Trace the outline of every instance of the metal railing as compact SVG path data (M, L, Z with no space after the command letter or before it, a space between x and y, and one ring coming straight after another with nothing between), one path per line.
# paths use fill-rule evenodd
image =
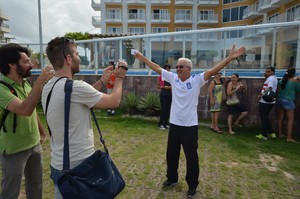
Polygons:
M177 32L160 33L120 37L95 39L76 41L81 59L81 73L88 74L99 74L107 66L108 62L112 60L125 59L128 63L130 69L128 75L157 75L141 62L133 57L130 53L131 49L136 49L143 53L147 58L162 66L165 64L176 65L178 58L182 57L186 57L192 60L193 66L193 71L204 71L214 66L226 57L233 45L239 46L245 46L247 50L245 55L239 58L239 64L229 63L225 70L226 74L239 71L242 76L260 76L267 66L275 66L280 73L291 67L295 67L298 71L300 68L300 34L299 29L300 25L300 21L275 23L244 26L206 29ZM44 59L44 63L40 64L36 58L39 53L39 43L23 44L31 49L33 53L32 62L36 64L36 71L48 64L47 58ZM46 44L43 45L45 50ZM237 32L237 34L232 33Z

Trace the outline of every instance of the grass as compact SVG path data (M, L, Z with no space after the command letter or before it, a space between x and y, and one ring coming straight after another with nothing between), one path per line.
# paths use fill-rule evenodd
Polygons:
M262 141L255 139L255 135L258 131L254 128L243 128L235 129L236 135L218 134L211 131L206 127L199 126L199 147L198 151L200 164L200 183L198 187L197 198L255 198L259 199L264 198L282 198L289 199L300 198L300 144L288 143L282 139ZM96 113L100 117L98 120L112 158L122 174L126 182L126 187L117 197L117 199L128 199L145 198L162 199L166 198L175 199L186 198L187 185L185 181L185 160L183 152L181 152L179 171L179 183L174 188L168 189L161 189L162 184L165 180L166 169L165 154L167 139L167 131L160 131L157 127L157 120L138 118L115 116L117 117L106 117L104 111ZM53 183L49 176L50 147L48 138L46 143L43 145L44 153L44 190L43 199L49 199L53 198ZM95 132L95 144L96 148L102 148L99 141L99 136ZM20 198L25 198L23 189ZM43 123L45 118L41 115Z

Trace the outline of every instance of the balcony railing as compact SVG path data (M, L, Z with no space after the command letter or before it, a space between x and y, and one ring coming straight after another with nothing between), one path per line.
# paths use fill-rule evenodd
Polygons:
M100 0L92 0L92 8L96 11L100 11Z
M106 18L106 22L109 22L107 23L112 22L122 22L122 19L121 14L111 13L107 13Z
M274 5L278 6L285 5L293 1L294 0L271 0L271 4Z
M250 5L245 9L244 8L243 15L243 19L252 19L262 15L263 14L261 14L258 12L259 8L259 4L257 3Z
M266 13L271 11L279 7L280 6L274 5L272 5L271 2L273 0L260 0L258 4L259 7L258 12L261 13Z
M175 5L188 5L186 4L190 5L193 5L194 3L194 1L192 0L175 0Z
M211 24L218 23L218 14L202 14L198 15L198 23L202 23L203 25L203 23L207 24Z
M122 2L122 0L102 0L100 1L104 1L105 4L121 4Z
M170 23L170 15L168 14L162 14L156 13L152 13L151 22L154 23Z
M143 14L132 13L128 13L128 20L145 20L145 15Z
M92 19L92 25L97 28L100 28L101 24L101 17L99 16L93 16Z
M151 0L151 4L161 4L159 5L164 4L170 4L171 2L171 0Z
M175 23L192 23L192 15L190 14L176 14L175 17Z
M219 5L219 0L198 0L198 5L201 6L215 6Z
M146 0L127 0L127 4L137 4L135 5L140 4L145 4L146 2Z

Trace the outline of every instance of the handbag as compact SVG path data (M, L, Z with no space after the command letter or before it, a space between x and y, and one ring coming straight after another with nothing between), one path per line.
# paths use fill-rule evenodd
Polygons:
M276 94L274 91L270 90L266 91L262 96L262 99L267 102L275 102L276 100L277 95Z
M226 104L230 106L233 105L239 104L240 102L235 92L233 95L227 97Z
M69 128L70 103L73 81L68 79L65 84L65 114L64 137L63 167L62 176L58 180L58 188L61 194L64 199L111 199L115 197L123 190L125 186L125 182L122 177L119 171L113 162L109 154L99 126L96 118L92 108L91 110L97 129L100 135L100 140L103 146L105 151L96 150L91 156L87 158L80 164L74 168L70 170L69 149L69 140L68 136Z

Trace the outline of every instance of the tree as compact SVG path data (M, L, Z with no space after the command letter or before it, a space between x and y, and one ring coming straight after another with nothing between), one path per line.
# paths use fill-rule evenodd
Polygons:
M85 40L90 39L90 34L86 32L85 33L79 32L68 32L70 33L66 33L65 36L66 37L71 38L75 40ZM88 44L87 43L83 43L85 44L81 44L84 46L85 52L85 56L87 59L87 54L86 49L88 48Z

